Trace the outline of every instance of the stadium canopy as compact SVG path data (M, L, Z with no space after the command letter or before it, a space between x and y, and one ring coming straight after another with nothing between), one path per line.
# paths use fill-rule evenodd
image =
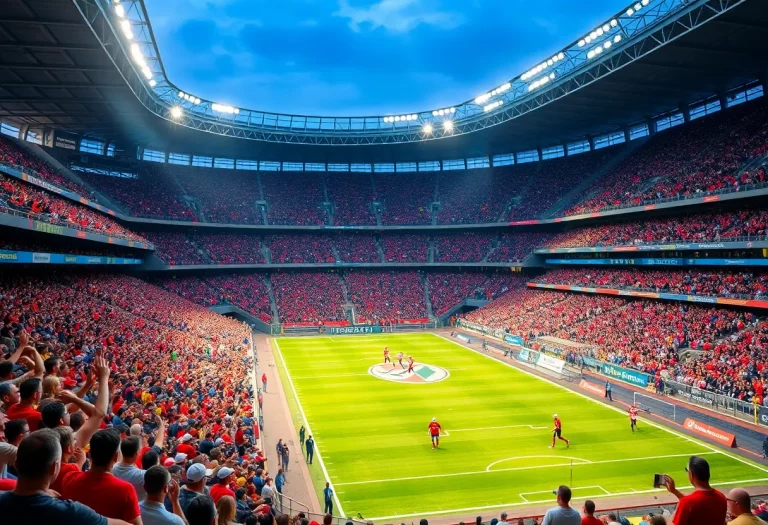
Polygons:
M753 81L765 82L768 65L768 11L763 0L640 0L587 35L580 35L561 52L498 87L452 108L430 109L392 123L392 116L360 117L364 124L352 124L353 118L281 116L237 108L205 101L172 84L166 77L143 2L106 0L4 0L0 20L0 117L34 129L67 131L116 143L126 150L136 145L200 155L243 157L302 162L394 162L482 156L556 146L626 129L630 126L711 98L724 100L728 91ZM307 123L313 118L319 119L316 128Z

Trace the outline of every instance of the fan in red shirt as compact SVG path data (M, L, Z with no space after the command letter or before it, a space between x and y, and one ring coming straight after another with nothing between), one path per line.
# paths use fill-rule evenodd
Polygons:
M141 523L139 504L135 489L131 484L118 478L111 473L111 469L117 460L120 443L120 436L115 430L100 430L94 434L90 441L90 450L92 466L88 472L72 472L66 475L62 481L62 498L77 501L89 507L98 513L108 518L118 519L135 524Z
M190 434L186 433L181 437L181 443L177 445L176 449L177 453L181 453L186 454L187 458L191 460L195 458L198 454L197 450L194 446L190 444L195 438Z
M638 409L637 406L633 404L633 405L629 407L629 411L628 409L631 425L631 429L634 434L637 424Z
M42 395L42 381L38 376L24 380L19 387L19 392L20 402L7 408L6 415L9 420L21 419L25 419L29 426L30 432L34 432L40 428L42 419L42 414L34 408L40 400Z
M562 437L562 424L557 414L553 415L554 424L552 441L552 445L548 448L555 448L556 439L558 439L566 442L566 448L569 448L570 444L569 440Z
M229 481L234 471L232 468L226 467L221 467L217 473L216 478L217 483L210 487L210 495L214 502L218 502L221 497L228 496L235 498L234 492L229 486Z
M710 486L710 468L708 463L705 459L695 456L690 456L687 469L689 481L696 491L686 496L676 489L674 480L668 475L664 476L665 484L668 491L678 497L679 502L672 521L676 525L721 525L725 521L727 510L727 501L724 495Z
M432 444L432 448L434 449L439 447L439 440L441 429L441 425L438 423L436 418L433 418L431 422L429 423L428 427L431 438Z

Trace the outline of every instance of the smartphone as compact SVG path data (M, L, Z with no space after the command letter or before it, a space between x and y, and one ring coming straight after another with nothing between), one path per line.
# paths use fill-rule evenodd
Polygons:
M665 486L664 474L654 474L654 479L653 484L654 488L661 488Z

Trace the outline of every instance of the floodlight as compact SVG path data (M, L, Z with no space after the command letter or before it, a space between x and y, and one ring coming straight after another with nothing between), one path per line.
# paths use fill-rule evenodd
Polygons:
M155 87L157 83L156 81L152 79L152 80L149 81L149 84L151 87Z
M558 58L559 60L563 60L565 58L565 54L562 52L561 51L558 55Z
M631 8L630 8L626 11L626 15L628 16L632 16L634 14L634 10Z
M636 11L640 11L643 6L639 2L634 5L635 12Z
M171 116L175 119L179 119L183 115L183 111L181 107L177 106L173 106L170 111Z
M608 32L610 29L610 25L607 23L603 25L602 28L604 32Z
M142 68L142 72L147 79L149 80L152 78L152 74L151 70L147 67L146 66Z
M428 135L432 133L433 129L432 125L431 124L427 124L423 126L422 130L424 134Z
M179 98L183 98L184 96L184 92L180 91L178 94Z
M130 45L131 53L135 61L142 67L147 66L141 50L138 44L135 43Z
M617 27L618 23L619 22L615 19L612 19L610 22L610 26L613 27Z
M547 65L550 66L554 63L553 62L550 58L547 62Z
M440 116L441 116L445 115L445 111L444 109L440 109L438 112Z
M456 112L456 108L455 107L451 107L450 110L451 113L455 113Z
M125 10L122 4L116 4L115 7L115 13L116 13L118 17L123 18L125 15Z
M451 132L453 129L453 123L451 120L447 120L443 122L443 127L446 132Z
M622 36L620 35L616 35L614 38L614 43L618 43L622 40Z
M134 35L133 35L130 22L124 19L119 22L119 24L123 33L126 38L130 40L133 39Z
M395 116L394 118L395 122L399 122L400 120L400 116Z
M607 50L608 49L610 48L612 44L610 40L608 40L603 44L603 48Z
M437 114L439 114L437 110L433 110L432 113L432 115L435 117L439 115Z
M597 28L595 32L598 37L603 35L604 33L603 29L599 27L600 28Z
M598 35L596 31L592 31L589 36L592 40L596 39Z
M650 2L650 0L642 0L642 4L643 6L647 6Z
M587 54L587 58L589 59L593 58L594 54L594 51L590 50Z
M579 47L583 47L586 43L584 39L580 39L582 40L579 40L578 45Z
M195 98L194 103L195 105L199 105L202 102L201 99L197 98Z
M553 80L554 79L556 75L555 72L552 72L549 76L549 78Z
M588 36L585 37L585 42L587 43L591 43L592 39L592 37L588 35Z

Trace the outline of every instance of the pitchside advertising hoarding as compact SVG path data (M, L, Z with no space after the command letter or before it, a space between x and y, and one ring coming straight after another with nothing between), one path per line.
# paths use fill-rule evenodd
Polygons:
M724 446L731 448L737 447L735 435L721 430L706 424L698 422L689 418L684 421L683 426L686 430L715 441Z
M619 367L615 365L603 362L601 367L601 371L603 375L637 386L644 388L649 384L649 376L640 372Z
M349 327L332 327L326 328L330 334L365 334L382 333L382 327L378 326L351 326Z
M508 334L505 334L503 340L507 343L514 346L523 346L523 341L522 337L512 335Z
M543 353L539 353L539 355L536 364L541 367L561 374L565 365L565 361L552 357Z

